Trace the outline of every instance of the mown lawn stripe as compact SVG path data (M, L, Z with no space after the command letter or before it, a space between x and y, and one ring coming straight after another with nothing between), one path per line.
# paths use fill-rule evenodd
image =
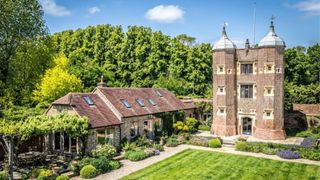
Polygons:
M320 166L308 165L296 163L286 162L254 157L236 155L200 150L196 150L188 149L162 161L131 174L123 178L124 180L131 179L153 180L162 179L168 180L183 179L190 180L195 179L199 180L206 179L230 179L234 180L243 179L245 180L250 179L273 179L282 180L293 179L302 180L306 179L311 180L316 179L320 179Z

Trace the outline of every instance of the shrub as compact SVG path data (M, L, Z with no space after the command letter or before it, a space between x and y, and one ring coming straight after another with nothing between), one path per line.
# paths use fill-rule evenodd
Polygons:
M160 155L160 150L155 150L155 155Z
M269 147L263 147L262 149L261 147L261 152L265 154L271 155L275 155L280 151L278 149L274 149Z
M281 150L283 151L279 151L277 155L282 158L285 159L299 159L300 157L299 153L295 152L291 150Z
M183 132L188 132L189 131L189 127L183 122L181 121L177 121L177 122L173 124L173 128L178 132L185 131Z
M136 151L129 151L125 152L124 158L125 157L127 159L128 159L132 161L138 161L146 158L147 157L144 151L140 150Z
M193 145L208 147L208 138L204 137L193 136L190 140L189 143Z
M302 158L313 160L320 161L320 150L312 149L311 149L302 148L298 149L298 151Z
M301 143L301 146L306 148L310 148L314 146L312 145L315 145L317 139L314 137L307 137L306 139L305 137Z
M153 144L153 147L155 150L164 151L164 149L163 145L157 144Z
M152 147L152 145L149 139L146 138L146 136L141 136L143 137L140 137L136 140L133 142L137 147L141 147L145 148Z
M186 125L188 126L190 132L196 132L197 130L198 120L194 118L188 117L187 117L185 121L186 121Z
M180 134L176 137L179 144L183 144L187 143L190 139L191 136L190 133L178 133Z
M169 147L175 147L179 145L179 143L177 139L173 137L169 137L166 141L166 146Z
M42 179L46 179L46 177L51 177L53 175L53 171L46 168L35 168L33 169L32 169L29 175L29 176L33 178L37 178L41 176L42 176Z
M93 178L97 176L97 171L95 167L91 165L87 165L83 167L80 172L80 177L86 179L88 179Z
M148 148L144 150L144 152L147 157L153 156L155 153L155 149L151 148Z
M121 165L118 161L112 160L109 162L109 166L111 167L111 170L119 169L121 166Z
M39 174L37 178L37 180L50 180L55 179L54 176L55 176L52 170L46 169L42 169Z
M216 138L217 139L212 139L208 141L208 143L209 147L214 148L221 148L221 144L220 140Z
M139 149L141 149L137 147L135 143L125 142L122 146L122 150L125 151L134 151Z
M239 151L247 151L247 142L242 141L238 141L236 144L235 149Z
M68 176L64 175L61 175L57 177L56 180L69 180L70 178Z
M210 131L211 130L210 126L206 125L199 125L198 128L198 130L206 131Z
M73 163L73 171L75 174L79 174L79 170L81 170L84 166L91 165L95 167L97 171L98 174L104 173L109 171L111 168L109 164L110 162L110 160L105 157L94 158L90 158L86 157L88 158L83 158L83 159L76 163Z
M0 180L8 180L9 179L8 175L6 171L0 171Z
M92 152L91 152L93 157L105 157L109 159L113 158L115 156L116 152L116 148L113 146L109 144L105 144L103 145L97 145L96 149L92 150Z
M109 164L110 163L108 159L105 157L102 157L98 158L94 158L90 160L90 165L94 166L96 169L98 174L100 174L108 172L110 169L111 171L111 168Z

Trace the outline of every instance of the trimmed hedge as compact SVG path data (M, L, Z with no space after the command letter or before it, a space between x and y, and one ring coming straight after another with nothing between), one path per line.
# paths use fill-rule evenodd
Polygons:
M220 140L216 138L217 139L212 139L208 141L208 143L209 147L214 148L221 148L222 146Z
M93 165L87 165L83 167L80 172L80 177L86 179L90 179L96 177L98 175L97 170Z

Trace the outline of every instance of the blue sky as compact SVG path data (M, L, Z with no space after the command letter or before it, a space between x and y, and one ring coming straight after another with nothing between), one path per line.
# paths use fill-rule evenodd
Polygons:
M181 34L186 34L195 37L198 42L205 42L214 43L220 36L223 22L227 22L227 32L230 37L240 48L247 37L253 43L253 8L254 0L160 0L55 0L40 0L44 10L46 23L51 33L57 32L69 29L85 28L90 25L104 24L121 25L125 31L129 25L140 25L150 27L154 30L160 30L167 35L174 36ZM276 34L285 40L287 47L297 46L298 45L309 46L320 42L320 0L256 0L256 42L258 42L267 32L271 15L276 16L275 23Z

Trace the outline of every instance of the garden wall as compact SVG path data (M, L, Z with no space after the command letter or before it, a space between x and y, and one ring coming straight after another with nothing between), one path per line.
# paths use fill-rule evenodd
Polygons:
M295 128L303 130L307 129L309 127L316 126L320 126L320 104L294 104L293 107L293 111L285 114L285 128Z

